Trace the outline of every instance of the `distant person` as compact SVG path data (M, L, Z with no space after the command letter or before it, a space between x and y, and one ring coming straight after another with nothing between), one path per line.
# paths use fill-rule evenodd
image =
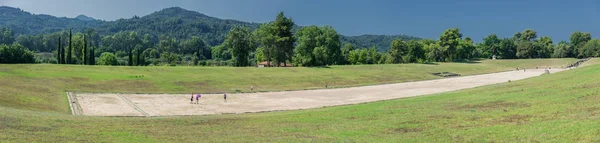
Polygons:
M224 98L224 102L227 102L227 94L225 92L223 96Z
M250 87L251 91L253 91L253 86Z
M192 93L190 100L190 104L193 104L194 94Z
M197 94L196 97L196 103L194 104L199 104L199 99L201 96L201 94Z

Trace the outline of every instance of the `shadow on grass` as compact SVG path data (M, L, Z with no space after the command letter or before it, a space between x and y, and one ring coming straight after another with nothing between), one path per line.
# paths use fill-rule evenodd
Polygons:
M310 68L332 68L329 66L314 66L312 67L307 67Z
M426 63L422 63L420 64L433 65L440 65L438 63L430 62L424 62Z
M461 60L455 60L451 62L458 63L472 64L476 64L481 63L481 60L483 59L474 59L466 60L468 59L465 59Z

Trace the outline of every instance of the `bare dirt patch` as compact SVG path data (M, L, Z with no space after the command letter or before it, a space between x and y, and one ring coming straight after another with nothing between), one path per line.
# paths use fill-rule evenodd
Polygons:
M76 94L79 101L83 109L84 115L103 116L144 116L198 115L217 114L233 114L306 109L371 102L439 93L464 89L499 83L505 83L509 80L513 81L536 76L543 74L545 70L527 70L527 72L519 71L514 71L480 75L449 78L434 80L381 85L345 88L278 92L258 93L229 93L225 101L222 94L203 94L198 104L191 104L190 101L191 94L117 94L107 94L101 93L95 94ZM529 104L514 102L499 101L480 104L466 105L453 107L453 109L465 110L466 109L491 110L500 109L506 107L529 107ZM125 84L131 84L140 80L134 81L125 81L114 85ZM432 117L443 119L448 117ZM141 86L144 86L141 80Z

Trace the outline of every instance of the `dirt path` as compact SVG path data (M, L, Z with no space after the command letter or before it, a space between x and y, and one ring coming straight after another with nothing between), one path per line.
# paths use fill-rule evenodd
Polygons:
M159 116L182 115L195 115L241 113L318 108L328 106L345 105L417 96L453 91L481 86L512 81L538 76L546 72L540 68L540 70L530 69L525 72L522 70L480 75L414 82L347 88L280 92L256 93L228 94L226 103L222 94L203 94L200 100L200 104L190 104L190 98L191 94L105 94L77 93L76 98L80 105L84 115L97 116ZM550 72L554 72L561 71L555 69Z

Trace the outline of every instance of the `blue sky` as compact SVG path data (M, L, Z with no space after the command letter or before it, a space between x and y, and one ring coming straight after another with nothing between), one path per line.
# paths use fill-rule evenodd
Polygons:
M299 25L331 25L342 35L383 34L403 34L427 38L438 39L440 34L446 29L454 27L459 27L464 36L469 36L477 42L493 32L501 37L510 37L515 33L530 27L537 31L539 36L550 36L556 43L561 40L568 40L569 35L574 31L592 32L592 36L600 32L600 2L593 0L491 0L0 0L0 5L14 6L36 14L48 14L63 17L74 17L81 14L104 20L114 20L120 18L129 18L134 15L143 16L164 8L176 6L195 11L219 18L232 19L253 22L264 22L273 20L279 11L283 11Z

